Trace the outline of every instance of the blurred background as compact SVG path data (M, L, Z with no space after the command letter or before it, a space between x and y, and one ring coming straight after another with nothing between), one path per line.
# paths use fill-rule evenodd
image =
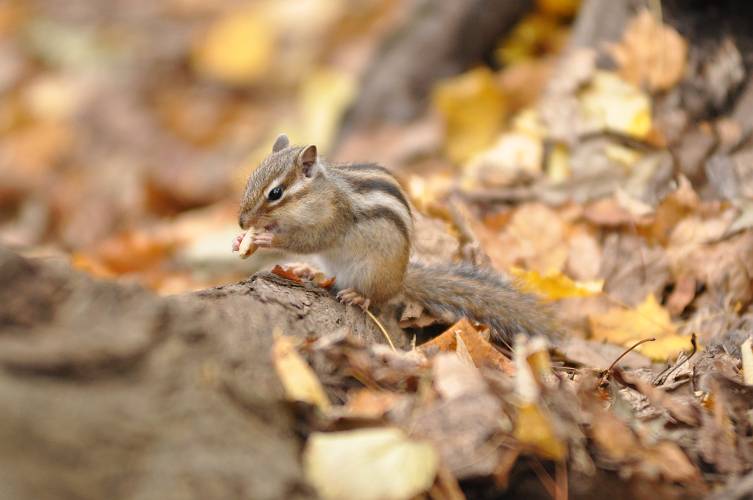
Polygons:
M194 290L242 278L279 257L264 251L243 262L229 250L237 228L237 206L247 177L282 131L298 143L314 143L331 161L382 162L397 175L424 216L417 221L419 256L443 260L466 259L511 273L556 303L568 328L580 335L626 343L632 339L599 322L620 311L661 322L666 345L653 344L661 360L687 347L691 330L706 338L736 328L753 296L753 204L753 146L751 8L738 1L458 0L447 2L424 0L3 0L0 4L0 243L26 255L62 260L96 276L136 282L163 294Z
M247 176L282 131L298 143L314 143L331 159L350 161L382 161L405 177L415 197L435 200L435 183L451 184L464 160L491 144L511 114L534 101L556 54L564 44L578 1L500 2L459 2L454 6L398 0L279 0L261 1L137 0L107 1L6 0L0 3L0 242L27 255L67 257L78 267L104 277L124 277L165 293L194 289L242 276L259 263L242 262L228 250L237 228L236 208Z

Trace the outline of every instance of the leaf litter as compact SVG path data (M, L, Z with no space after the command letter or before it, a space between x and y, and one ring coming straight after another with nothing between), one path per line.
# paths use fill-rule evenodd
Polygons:
M355 74L368 64L365 55L395 17L394 2L365 2L361 14L339 0L202 6L195 2L173 2L180 15L148 39L126 20L114 31L133 34L118 45L102 30L80 32L71 25L25 12L7 18L10 25L24 23L27 38L0 51L4 90L0 150L0 238L31 255L64 255L81 270L106 278L133 280L163 293L175 293L238 279L268 265L261 250L245 261L233 257L226 245L236 226L236 202L249 171L283 128L298 142L311 141L347 161L377 161L382 153L426 216L417 223L419 253L429 259L482 261L516 278L521 286L543 296L560 316L567 335L560 339L515 339L509 351L490 340L488 328L461 320L433 339L405 353L368 345L341 329L302 344L280 334L270 355L287 399L308 418L302 418L304 470L315 491L324 498L461 498L482 483L490 491L521 495L521 478L533 477L546 496L577 490L572 478L592 478L608 490L649 491L657 497L697 497L745 483L736 479L753 471L751 360L753 248L751 152L743 111L689 115L677 95L689 86L707 90L709 105L728 101L743 80L742 48L727 38L711 59L695 64L692 45L676 30L646 10L637 12L618 41L605 47L563 50L578 1L542 0L493 50L501 69L481 65L435 84L427 111L415 121L334 146L344 113L357 93ZM406 304L400 326L418 331L448 323ZM95 62L109 69L94 79L85 71ZM448 209L448 196L463 207L462 221ZM301 281L290 269L273 268L279 278ZM194 29L183 29L179 17L201 20ZM313 282L327 289L333 280L319 273ZM143 71L156 60L165 72ZM633 344L656 338L621 357Z

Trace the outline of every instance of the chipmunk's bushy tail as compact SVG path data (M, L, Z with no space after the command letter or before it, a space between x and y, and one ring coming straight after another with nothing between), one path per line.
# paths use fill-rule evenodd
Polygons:
M478 268L468 264L429 265L411 261L408 267L404 284L404 291L407 298L419 303L432 315L439 319L453 321L465 316L472 320L489 326L497 340L509 342L516 333L551 336L555 333L552 316L546 307L533 295L520 291L513 282L491 270Z

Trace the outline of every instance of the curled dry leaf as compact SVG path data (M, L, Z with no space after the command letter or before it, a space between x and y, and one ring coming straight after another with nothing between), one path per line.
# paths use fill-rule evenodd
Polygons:
M307 480L322 498L347 500L356 498L365 500L398 499L411 498L425 491L433 484L439 466L439 457L432 445L426 442L409 439L402 430L395 428L372 428L351 431L327 433L316 432L311 435L304 451L304 472Z
M276 275L282 278L292 281L296 283L302 283L301 278L292 271L279 265L275 265L271 272Z
M420 346L419 351L429 354L434 348L441 352L453 352L457 350L459 337L464 345L474 364L478 367L494 367L508 374L514 374L515 368L511 361L494 347L491 343L488 328L476 328L464 317L440 335Z

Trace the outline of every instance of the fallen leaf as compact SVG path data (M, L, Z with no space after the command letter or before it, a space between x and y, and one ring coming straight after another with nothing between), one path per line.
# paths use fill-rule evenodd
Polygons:
M271 271L271 273L276 275L282 278L292 281L296 283L302 283L302 279L289 269L288 268L284 268L279 265L275 265L275 267Z
M620 75L628 81L639 86L647 85L650 90L668 90L679 82L685 71L688 49L688 45L684 38L672 27L657 20L649 10L642 9L628 24L620 42L608 48L618 65Z
M458 355L454 353L442 353L434 358L432 369L434 385L439 395L446 400L451 400L464 395L487 391L487 387L481 374L473 364L469 364Z
M422 405L415 409L406 423L417 435L429 439L436 447L440 454L442 462L459 480L489 475L495 470L497 463L497 446L490 438L502 430L501 421L505 418L500 400L482 386L468 389L472 391L457 395L449 400L436 398L428 404Z
M345 406L345 410L348 415L361 418L370 418L375 419L383 417L398 401L400 397L396 393L366 389L359 389L349 394L347 402Z
M626 348L608 343L603 343L576 338L565 338L555 344L556 350L567 360L572 363L576 363L588 368L600 371L607 370L618 357L624 353ZM620 360L618 366L629 368L649 368L652 360L632 350Z
M605 130L621 133L639 138L647 137L651 129L651 104L649 98L635 86L623 80L615 74L607 71L596 71L590 83L579 95L579 101L582 113L592 130L601 131Z
M286 397L292 401L301 401L311 404L323 411L330 409L330 403L315 373L302 357L298 354L292 338L279 334L280 330L276 328L275 332L278 336L275 340L272 350L273 361L276 371L285 391Z
M753 386L753 337L749 336L747 340L741 344L741 353L744 383L749 386Z
M615 374L626 384L634 388L648 399L648 400L655 408L666 410L674 418L678 421L690 426L699 426L701 423L701 411L693 399L686 397L675 396L637 376L616 369Z
M430 443L409 439L402 430L395 428L371 428L358 430L328 433L315 432L311 434L303 453L304 473L307 480L322 498L348 500L356 498L364 500L405 499L421 494L433 484L439 465L438 454Z
M193 67L201 74L234 85L253 83L265 76L272 63L276 41L275 25L269 22L259 9L250 8L232 10L215 21L194 48L192 56Z
M335 276L330 277L326 277L325 273L317 272L314 276L312 280L316 286L326 289L330 288L335 284L336 280Z
M532 448L538 454L544 458L559 461L565 458L567 451L566 445L555 433L551 422L552 416L544 412L542 408L535 404L524 404L518 408L517 417L513 436L522 444Z
M490 144L495 138L504 118L506 109L505 99L498 87L491 71L487 68L481 67L439 83L435 88L432 97L433 104L444 120L446 127L446 148L448 156L453 162L461 163Z
M462 318L440 335L418 347L421 352L427 353L435 349L441 352L454 352L457 348L458 338L462 339L469 355L476 367L494 367L508 374L514 374L515 368L511 361L494 347L490 342L489 332L488 328L476 329L466 318Z
M680 275L675 283L675 287L667 301L667 309L672 316L679 316L685 308L692 302L696 295L697 282L692 276L684 275Z
M541 295L551 300L557 300L565 298L580 297L586 297L596 295L602 292L603 280L597 280L586 282L576 282L561 273L548 273L544 275L536 271L527 271L517 267L514 267L509 270L512 275L519 279L523 289L527 291Z
M664 361L691 347L690 335L677 335L675 326L671 322L669 314L656 300L652 293L640 304L635 309L614 308L603 314L594 314L589 317L590 326L594 340L604 340L628 347L638 341L643 339L655 337L656 341L643 344L637 348L640 352L653 359Z
M323 67L314 69L307 74L302 84L299 100L300 118L298 122L301 126L300 135L306 142L314 144L322 151L328 151L335 137L342 117L355 95L356 82L351 73Z
M503 133L492 147L472 157L463 171L461 182L464 189L470 190L480 187L501 187L524 182L536 177L541 173L543 162L543 145L541 139L526 133L518 132Z

